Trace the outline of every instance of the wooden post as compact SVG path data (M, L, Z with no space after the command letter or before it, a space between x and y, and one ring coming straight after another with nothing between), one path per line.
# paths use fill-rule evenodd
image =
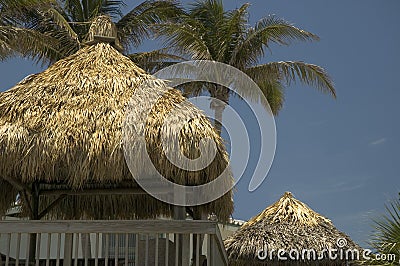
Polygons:
M73 246L73 234L71 233L66 233L65 235L64 246L64 250L63 265L66 266L70 266L72 262Z
M179 266L185 265L186 264L182 264L182 254L183 248L182 250L183 243L183 239L181 234L175 234L174 238L176 242L174 246L178 248L177 252L176 263ZM186 210L185 206L174 206L174 220L185 220L186 218ZM176 199L180 199L179 201L187 195L182 195L174 191L174 198Z
M84 258L92 258L91 249L91 241L90 234L88 233L85 233L81 234L81 241L82 249L82 253L84 256Z
M182 246L183 242L182 235L178 233L179 234L175 234L174 241L175 239L175 247L179 248L178 249L177 252L177 256L175 259L177 260L178 266L182 266ZM185 207L181 206L174 206L174 220L185 220L186 216L185 218L186 214Z
M211 255L212 251L212 247L211 234L207 234L207 266L211 266L212 264L211 265L212 253Z
M39 220L39 214L40 198L39 183L35 182L32 185L31 205L31 209L32 211L30 219L33 220ZM36 246L37 238L37 234L33 232L30 236L29 251L29 259L33 264L35 261ZM40 258L40 254L37 254L38 258Z
M185 235L181 235L182 239L182 265L190 265L190 234L183 234Z
M186 216L186 214L185 207L181 206L174 206L174 220L185 220Z
M193 235L193 244L192 259L194 263L197 259L197 254L196 249L197 251L197 247L199 244L198 250L199 248L199 254L200 258L202 254L202 249L204 238L205 237L204 234L196 234L198 235ZM208 220L208 214L204 212L202 212L198 209L194 208L193 211L193 220ZM199 240L196 239L199 238Z

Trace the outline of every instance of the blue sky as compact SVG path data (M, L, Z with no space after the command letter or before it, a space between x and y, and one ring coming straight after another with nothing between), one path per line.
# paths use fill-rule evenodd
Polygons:
M246 184L239 185L235 200L236 216L246 219L273 202L286 190L292 191L297 198L305 202L315 210L330 218L338 228L344 231L363 246L372 230L372 218L378 218L384 211L384 204L396 196L400 190L399 141L400 132L398 99L400 95L399 87L396 77L400 69L399 62L400 33L396 25L400 25L400 18L397 13L400 7L399 1L287 1L280 1L253 1L250 11L252 22L268 14L274 14L292 22L296 25L317 34L322 38L319 42L295 44L289 47L273 47L272 52L264 61L291 60L301 60L322 66L331 74L336 86L338 99L334 100L309 88L295 84L286 90L286 106L276 119L278 140L275 161L267 179L259 189L252 193L245 191Z
M372 218L378 218L384 211L384 205L397 196L400 189L400 140L399 106L400 90L397 77L400 72L400 32L397 27L400 23L400 2L396 0L374 1L370 0L334 1L306 0L301 1L287 0L254 0L250 1L224 1L226 9L235 8L246 2L250 2L250 20L252 24L260 18L269 14L274 14L320 36L321 41L310 43L295 43L289 47L273 47L262 62L285 60L299 60L323 66L331 75L336 85L338 99L335 100L310 88L295 84L287 89L285 107L276 119L278 140L276 156L270 172L264 183L255 192L247 192L248 180L245 176L238 185L235 195L235 218L248 219L253 216L278 199L285 191L289 191L316 211L330 218L336 226L364 246L372 230ZM6 90L29 74L38 72L41 68L27 59L13 59L0 63L0 89ZM148 41L142 50L150 50L157 46L156 41ZM134 5L129 3L127 8Z

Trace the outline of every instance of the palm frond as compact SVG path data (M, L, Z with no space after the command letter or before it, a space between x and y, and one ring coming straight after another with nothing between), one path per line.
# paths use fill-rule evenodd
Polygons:
M49 36L30 29L19 28L10 26L0 26L0 59L3 60L17 53L25 57L36 59L37 61L50 62L54 60L54 58L59 57L59 53L57 49L54 48L57 46L57 40Z
M374 221L375 225L375 233L372 237L370 244L374 248L381 254L394 254L398 260L400 257L400 199L391 203L390 206L386 206L387 214L380 219ZM398 261L392 262L385 261L386 265L398 265ZM374 264L382 263L382 261L375 261Z
M223 6L222 1L218 0L204 0L202 1L198 1L192 4L190 10L189 8L188 15L192 18L194 18L203 25L204 28L210 32L213 32L216 37L219 33L214 29L224 24L225 16L225 12Z
M224 53L221 53L221 44L227 40L226 31L224 30L226 22L226 18L224 9L222 1L218 0L204 0L202 1L198 1L192 4L189 10L188 14L191 18L196 20L201 27L197 26L196 27L202 30L197 32L201 34L202 38L207 45L210 53L213 59L219 61L221 56L222 58Z
M294 81L298 80L304 84L314 87L322 92L327 93L331 95L336 99L336 93L333 82L327 73L323 68L319 66L298 61L281 61L279 62L273 62L253 67L246 69L246 73L257 82L264 80L277 80L286 83L286 85L290 85Z
M217 16L221 16L225 13L223 5L223 2L220 0L198 0L190 4L189 13L193 15L195 17L200 19L207 20L207 17L210 17L210 15L216 17L215 15L218 14Z
M114 18L118 18L122 17L122 14L121 7L125 5L123 1L117 0L101 0L102 2L102 4L100 10L102 14L107 14Z
M72 21L80 22L87 21L87 19L85 16L84 9L83 11L83 6L80 0L64 0L64 6L63 8L69 16L69 17L71 20Z
M184 22L180 23L172 23L156 24L156 31L158 36L167 36L166 39L165 44L171 48L175 52L179 54L188 54L192 59L213 60L213 58L210 52L208 45L204 39L204 30L203 26L194 19L188 17L184 17Z
M101 14L101 7L103 4L103 0L92 0L90 1L84 1L82 2L86 2L85 7L83 7L87 9L87 11L84 11L88 14L87 19L88 20L94 18L99 15Z
M189 98L192 97L196 97L201 95L210 89L207 87L211 84L208 83L202 82L190 82L182 84L176 87L179 89L185 97Z
M57 30L53 31L47 32L48 35L56 39L59 43L58 52L59 50L59 57L54 61L56 61L63 58L73 54L78 51L81 47L81 45L80 41L73 39L71 39L69 33L64 30Z
M56 0L9 0L0 0L0 6L3 8L18 10L24 10L27 8L36 7L39 5L45 5L52 4L56 3Z
M279 82L277 81L273 81L265 82L259 82L258 85L261 90L266 98L269 105L269 107L274 115L278 115L279 112L283 107L285 99L285 93L284 95L285 90L284 86Z
M122 15L121 6L125 5L124 4L123 1L117 0L91 0L93 1L89 1L87 6L88 10L87 13L89 14L89 18L93 18L101 14L106 14L113 18L120 18Z
M120 41L127 51L131 45L137 47L141 42L144 37L149 37L152 30L151 25L158 23L168 22L172 19L177 17L183 13L183 11L175 1L163 0L165 1L146 1L136 7L120 19L116 24Z
M34 23L30 27L31 29L57 40L57 47L53 48L58 51L58 57L52 59L53 62L70 55L77 51L80 47L80 35L82 34L81 27L72 27L76 25L71 25L68 16L63 9L58 6L57 8L51 8L45 11L38 11L35 17Z
M147 72L150 73L154 73L159 70L163 68L177 63L186 60L185 58L172 54L168 53L168 49L159 49L161 50L156 50L148 52L135 53L127 55L132 61Z
M231 58L232 53L243 38L246 32L246 27L248 19L248 9L250 5L249 3L245 3L239 8L229 12L226 15L226 21L222 29L226 34L226 39L221 42L220 54L219 58L222 58L223 62L229 62Z
M80 0L81 3L84 16L84 21L88 21L90 18L90 12L89 5L91 1L87 0Z
M55 24L56 26L65 31L69 35L72 40L79 41L79 38L77 34L71 27L68 22L63 15L59 13L56 9L52 8L50 8L44 13L44 17L46 18L47 22L51 22Z
M0 0L0 24L6 26L18 26L23 25L30 22L34 17L34 16L38 10L44 10L49 8L53 5L57 4L55 0L21 0L17 1L13 0Z
M288 45L294 40L304 41L315 40L319 40L318 36L310 32L301 29L296 27L292 24L282 19L278 18L274 16L269 16L262 19L257 22L254 28L255 30L254 35L260 35L264 41L271 41L283 45Z
M285 20L277 18L273 16L268 16L258 21L254 28L249 28L247 33L244 37L242 42L235 49L232 54L231 64L236 65L245 65L249 66L257 63L260 57L264 56L265 47L268 47L271 41L280 45L288 45L295 40L303 41L312 40L319 40L318 36L309 32L296 27Z

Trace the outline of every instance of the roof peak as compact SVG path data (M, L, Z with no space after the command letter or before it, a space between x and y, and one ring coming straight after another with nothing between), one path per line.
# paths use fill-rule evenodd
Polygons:
M291 192L287 191L286 191L282 197L293 197L293 194Z
M95 17L92 22L85 42L83 43L86 45L91 45L99 43L108 43L114 47L115 47L120 53L123 49L119 41L117 31L118 31L116 26L111 19L111 17L107 15L100 15Z
M294 198L293 194L290 192L285 192L278 201L273 204L257 215L244 224L244 226L248 226L260 222L276 223L287 222L302 225L315 226L323 222L332 224L330 220L322 216L314 211L302 202Z

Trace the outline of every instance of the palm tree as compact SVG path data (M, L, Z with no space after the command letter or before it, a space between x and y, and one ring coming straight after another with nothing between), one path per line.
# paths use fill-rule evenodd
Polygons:
M373 260L372 263L375 265L399 265L400 263L399 258L400 260L400 198L391 203L390 206L386 206L387 214L383 216L380 220L375 220L375 232L371 240L371 245L378 253L387 255L390 254L394 254L397 261L387 261ZM371 264L371 261L367 261L366 263Z
M272 16L265 17L258 21L254 27L248 27L248 12L249 4L244 4L240 8L230 11L225 11L221 0L199 0L193 4L177 21L158 24L157 28L158 36L164 38L166 45L172 48L173 52L195 60L213 60L231 65L244 72L256 82L265 95L274 114L277 114L284 104L284 88L297 79L304 83L332 96L336 97L334 86L327 73L319 66L298 61L290 61L272 62L265 64L259 64L260 60L265 56L265 50L273 43L280 45L288 45L293 41L312 41L320 39L316 35L298 28L283 20ZM190 91L190 93L197 94L205 90L213 97L228 104L230 95L229 90L223 87L210 84ZM213 106L216 120L221 119L225 105L218 104ZM251 93L242 88L244 95ZM217 130L222 128L217 122Z
M141 66L147 67L149 62L154 63L149 67L155 67L154 62L170 59L179 60L179 57L169 55L163 49L145 53L128 54L131 48L139 46L143 39L150 36L152 24L168 21L182 13L177 3L171 0L163 0L157 1L149 0L140 4L123 16L120 8L125 4L119 0L0 0L0 60L17 54L28 57L35 58L39 61L51 63L74 53L82 46L86 38L91 23L98 15L108 15L115 20L118 34L118 40L124 53Z
M17 24L23 24L23 21L27 19L31 14L27 11L40 4L44 4L45 1L28 0L12 1L0 0L0 60L3 60L9 57L21 54L24 56L31 57L42 58L44 54L48 54L55 43L53 39L46 35L35 31L27 27L21 27Z

